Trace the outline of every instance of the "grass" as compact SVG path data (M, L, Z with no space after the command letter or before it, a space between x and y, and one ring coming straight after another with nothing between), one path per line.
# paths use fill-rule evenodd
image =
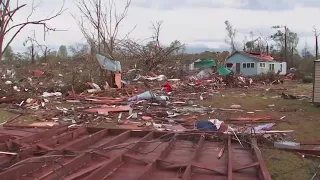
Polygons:
M202 105L221 108L229 108L233 104L241 105L245 112L215 112L214 114L210 114L210 118L215 118L223 120L228 117L260 117L264 116L283 117L287 122L277 124L273 129L276 130L295 130L293 134L288 134L289 138L295 140L319 140L320 124L320 116L319 112L320 108L312 105L308 99L300 100L286 100L278 96L283 92L290 94L311 96L312 88L312 84L301 84L293 83L291 84L287 84L275 86L272 88L277 89L285 88L288 90L264 90L271 87L263 87L256 89L239 90L235 89L227 89L222 91L221 94L212 96L200 102ZM297 154L273 148L271 145L260 144L260 147L273 180L290 180L311 179L317 168L320 163L320 160L303 158ZM276 105L273 108L267 106L272 104ZM246 114L249 112L256 112L253 114ZM258 112L254 111L256 110L261 110Z
M12 113L2 109L0 109L0 123L2 123L16 116L16 114Z

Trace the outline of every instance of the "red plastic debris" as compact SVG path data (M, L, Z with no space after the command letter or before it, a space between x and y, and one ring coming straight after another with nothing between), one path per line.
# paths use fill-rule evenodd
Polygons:
M172 92L173 88L172 90L172 86L168 83L167 83L163 86L166 90L166 92Z
M33 73L35 76L40 76L44 75L44 72L39 70L34 70Z

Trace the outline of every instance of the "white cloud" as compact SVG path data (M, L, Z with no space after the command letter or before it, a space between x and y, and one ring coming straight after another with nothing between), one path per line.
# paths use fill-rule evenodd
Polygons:
M205 0L178 0L174 4L178 6L177 3L187 2L188 6L179 5L180 8L158 8L157 6L165 6L170 7L173 1L165 0L160 1L132 0L133 4L130 8L128 16L121 28L120 34L124 35L134 27L137 26L130 36L141 39L151 36L151 29L150 31L151 22L162 20L164 22L162 33L160 39L165 43L169 43L174 40L179 40L190 45L195 45L199 44L208 46L211 48L217 48L225 46L224 40L226 36L224 21L229 20L235 28L241 30L238 37L240 42L244 38L243 33L251 31L261 30L267 36L274 32L270 27L274 25L286 25L293 31L301 35L299 47L304 47L305 42L304 39L306 39L310 47L313 47L312 28L314 25L320 28L320 21L314 21L315 17L320 17L320 8L308 8L303 5L296 4L293 9L273 11L244 9L239 7L248 6L248 1L224 0L213 1ZM51 32L47 37L45 43L56 47L62 44L69 45L78 42L84 42L84 39L76 23L71 14L78 13L77 8L72 1L66 1L65 7L69 9L63 15L49 22L52 27L59 29L70 29L66 31ZM50 14L52 10L60 8L60 0L43 0L42 4L36 11L34 15L34 19L38 19L46 15ZM43 38L42 27L38 26L28 26L15 40L12 45L14 48L19 47L34 28L37 32L37 39L42 40ZM14 20L16 22L22 22L30 11L30 6L18 13ZM142 3L151 4L147 2L155 2L154 6L147 5L141 6ZM124 0L118 0L117 3L123 4ZM206 3L211 3L211 6L206 7ZM26 1L31 3L31 0Z

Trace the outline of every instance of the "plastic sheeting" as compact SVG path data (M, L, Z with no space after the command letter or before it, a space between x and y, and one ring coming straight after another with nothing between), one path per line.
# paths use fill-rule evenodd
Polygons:
M232 72L230 70L225 67L221 66L219 66L217 70L220 75L226 76L230 74Z
M196 62L194 62L194 67L197 68L202 68L215 67L216 65L216 64L215 60L211 59L205 59L207 60L203 60Z
M96 57L98 61L102 68L110 71L117 72L121 72L121 65L119 61L116 61L109 59L106 57L99 54L97 54Z

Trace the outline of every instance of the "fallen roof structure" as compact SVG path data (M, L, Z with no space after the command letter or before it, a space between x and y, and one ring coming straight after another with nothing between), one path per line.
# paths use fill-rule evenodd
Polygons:
M58 179L70 180L79 179L124 179L128 180L149 179L157 180L170 179L181 179L185 180L192 179L243 179L272 180L263 160L255 138L243 148L237 141L233 141L232 137L221 133L193 132L182 132L184 133L115 129L108 129L87 127L83 126L79 127L58 126L51 129L23 127L10 127L0 128L0 165L1 169L0 176L1 180L22 179L53 180Z

